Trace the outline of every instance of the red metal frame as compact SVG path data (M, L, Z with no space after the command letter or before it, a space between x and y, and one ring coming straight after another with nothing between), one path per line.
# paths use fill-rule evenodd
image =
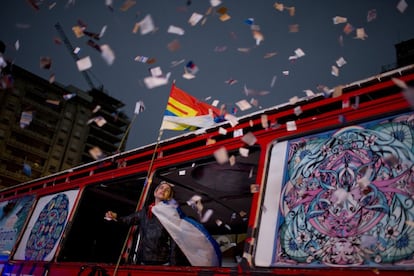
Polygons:
M1 192L0 199L5 200L28 194L34 194L38 197L48 194L75 188L81 189L90 184L116 178L139 173L145 173L151 166L153 171L165 166L186 161L212 155L216 149L224 145L227 150L236 150L245 144L238 138L227 138L206 146L205 141L210 138L220 137L218 127L209 132L182 139L177 139L170 143L161 143L155 155L163 158L156 158L153 164L149 157L154 153L155 145L151 145L126 154L118 154L109 158L21 185ZM353 273L368 275L396 275L412 275L414 270L386 270L330 267L321 269L277 268L255 268L246 260L236 267L227 268L223 267L212 268L190 267L172 267L125 265L118 266L105 264L98 264L15 261L11 260L7 263L10 273L19 274L44 275L46 271L51 275L77 275L82 270L85 275L95 267L104 269L108 274L127 275L141 274L150 275L234 275L238 274L249 275L257 275L257 273L284 275L346 275ZM378 117L380 114L401 112L409 109L410 105L401 93L395 93L367 102L363 102L356 106L330 110L324 113L302 118L299 115L296 121L297 130L288 132L284 123L280 124L277 128L257 129L253 131L257 139L257 144L261 147L260 160L258 165L257 184L261 185L265 180L268 153L268 149L275 140L283 140L307 134L340 127L345 123L353 124ZM389 80L356 89L335 98L329 98L306 103L300 103L303 112L311 112L325 106L336 104L385 89L395 88L393 81ZM254 244L260 209L260 203L263 196L262 192L257 192L253 197L248 225L250 235L246 242L246 252L253 254ZM260 114L241 119L240 124L235 126L223 125L229 133L261 124ZM294 114L293 106L279 110L271 110L266 112L269 122L277 122ZM131 163L145 157L146 161L124 167L113 168L115 162L121 160ZM163 152L170 151L177 147L187 147L185 154L178 152L163 157ZM414 73L412 72L399 78L408 83L414 81ZM204 146L191 148L194 143L204 143ZM340 116L346 120L340 122Z

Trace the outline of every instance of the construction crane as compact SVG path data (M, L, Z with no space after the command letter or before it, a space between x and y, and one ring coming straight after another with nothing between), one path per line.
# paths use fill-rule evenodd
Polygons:
M60 37L66 46L74 60L76 61L80 60L80 59L77 54L76 54L72 45L59 22L55 24L55 27L58 32L60 36ZM106 94L103 90L103 86L101 84L100 88L96 88L91 79L88 73L92 73L90 71L86 70L82 71L81 72L89 86L90 86L91 90L90 92L98 92ZM133 122L135 121L137 114L138 113L134 113L134 117L129 123L127 129L123 135L117 150L117 152L121 151L125 146L126 138L128 134ZM115 101L120 104L124 105L123 103L118 101L118 100L113 99L112 102ZM113 109L115 105L108 104L110 105Z
M59 22L55 24L55 28L58 32L60 37L69 51L74 60L77 61L80 59L77 54L76 54L72 45L65 33L62 27ZM89 75L87 70L83 70L85 71L81 71L82 74L91 89L97 89L94 85Z

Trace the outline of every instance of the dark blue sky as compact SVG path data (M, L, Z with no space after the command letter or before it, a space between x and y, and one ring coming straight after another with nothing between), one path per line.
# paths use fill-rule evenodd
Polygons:
M223 0L207 14L211 2L207 0L138 0L127 10L120 10L126 0L114 0L112 10L105 6L105 0L37 1L39 9L35 10L27 1L19 0L2 0L0 6L0 38L7 46L5 56L16 64L46 79L54 73L56 82L66 85L73 85L83 90L89 90L88 85L66 47L55 43L54 39L59 37L54 25L60 23L73 46L80 47L79 58L88 56L92 59L91 77L97 87L102 84L107 93L126 103L124 112L132 118L136 101L143 100L147 109L138 116L131 129L127 150L156 141L173 79L182 90L211 104L215 100L227 104L229 110L240 100L257 100L258 106L245 111L238 111L236 117L265 108L285 103L295 96L304 97L306 88L318 93L318 85L332 87L357 81L380 73L382 66L396 62L395 44L414 38L414 1L405 0L408 6L403 13L396 8L400 0L303 1ZM87 31L99 34L105 25L107 29L100 39L94 41L100 45L108 44L116 56L113 65L108 65L97 50L87 45L88 37L77 38L71 30L80 20L87 25ZM168 84L152 89L146 88L143 79L150 75L149 69L157 66L161 68L164 74L171 73ZM151 15L156 29L152 32L144 35L132 32L135 24L147 15ZM184 66L190 60L200 69L191 80L183 78ZM49 57L53 60L50 70L40 68L39 57ZM188 21L193 13L201 14L205 18L193 27ZM167 32L170 25L181 27L185 32L184 36ZM141 63L134 60L137 55L156 59L152 64ZM253 35L252 26L264 37L258 44ZM336 16L346 17L347 23L335 24L332 19ZM182 134L174 131L164 131L163 139ZM223 22L218 11L227 8L228 20ZM357 39L357 29L363 29L367 35L364 39ZM246 95L244 86L256 92L269 91L264 95L253 93ZM305 55L292 60L297 49L302 50ZM336 61L342 57L346 62L345 66L337 67ZM174 41L180 46L173 51L167 46ZM338 77L331 74L332 65L339 69ZM278 10L273 6L276 2L283 5L284 10ZM348 22L353 28L347 33L343 30ZM370 21L366 19L369 11L376 16ZM185 60L180 65L172 66L174 62ZM19 41L20 49L15 49L15 42ZM232 84L225 82L231 79L238 81ZM246 19L253 19L252 24L247 24Z

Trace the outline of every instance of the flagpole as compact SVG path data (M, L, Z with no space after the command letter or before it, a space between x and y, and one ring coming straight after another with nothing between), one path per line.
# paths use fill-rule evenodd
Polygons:
M162 122L161 124L155 146L153 152L151 160L149 166L145 182L146 182L144 186L148 184L152 169L155 159L158 148L163 134ZM132 227L130 227L122 248L118 259L113 273L114 274L111 275L116 276L120 263L128 242L129 237L131 233ZM134 116L130 123L126 133L127 134L133 121L135 120L137 114L134 114ZM136 209L137 212L138 206L143 196L142 192L139 201L138 199L137 205L135 209ZM174 88L175 84L175 80L174 80L171 87L170 93L171 95L171 92ZM168 102L167 100L167 104L168 106ZM125 134L124 137L126 136Z
M117 153L119 153L126 138L127 137L132 126L132 125L136 119L137 117L137 113L134 113L134 115L125 132L124 135L123 135L117 150Z
M147 180L150 177L153 165L155 158L156 153L160 143L163 133L163 126L162 128L163 122L161 122L161 126L160 126L158 135L157 139L153 152L151 160L147 173ZM170 96L175 86L175 80L173 80L172 83L169 96ZM168 98L167 100L166 109L168 105Z

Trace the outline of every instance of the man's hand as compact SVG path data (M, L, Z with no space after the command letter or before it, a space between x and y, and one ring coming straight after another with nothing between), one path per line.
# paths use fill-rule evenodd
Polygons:
M111 211L107 211L105 214L104 219L108 220L108 221L112 220L117 221L117 213Z

